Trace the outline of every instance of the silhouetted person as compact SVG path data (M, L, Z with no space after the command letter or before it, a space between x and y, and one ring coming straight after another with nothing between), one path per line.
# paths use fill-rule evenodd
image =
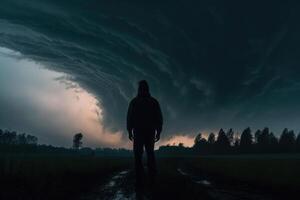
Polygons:
M129 139L133 141L133 145L135 161L136 181L136 187L142 187L144 174L144 170L142 162L142 157L145 146L147 157L147 163L149 175L150 180L154 181L157 172L154 151L154 145L160 138L160 133L161 135L163 121L160 106L157 100L150 95L148 83L144 80L139 82L138 95L130 102L127 115L127 128L129 135Z

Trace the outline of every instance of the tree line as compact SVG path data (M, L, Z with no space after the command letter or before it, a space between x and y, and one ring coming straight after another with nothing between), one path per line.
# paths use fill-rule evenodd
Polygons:
M207 139L203 138L201 132L195 137L193 149L195 152L207 154L211 154L215 153L219 154L226 153L295 153L300 152L300 134L296 135L293 130L284 129L279 137L276 137L274 133L270 131L268 127L267 127L262 130L257 130L253 133L249 126L248 128L244 129L240 135L234 133L233 129L229 129L226 133L222 128L216 136L213 132L209 134Z
M130 150L119 148L121 149L105 148L97 148L93 149L88 147L82 147L83 143L83 139L84 135L82 133L78 133L74 134L73 139L73 145L71 148L61 147L57 147L50 145L44 145L38 144L38 138L29 134L23 133L20 134L15 131L4 130L0 129L0 153L20 153L24 154L28 153L30 154L53 155L71 155L98 156L105 157L109 156L122 157L127 157L132 156L132 151Z
M276 137L274 133L270 131L268 127L261 130L260 129L253 132L250 127L244 129L241 134L234 132L232 128L226 132L222 129L216 134L211 132L206 138L200 133L196 136L194 140L194 144L191 148L185 147L183 143L180 143L176 146L168 145L160 147L158 153L162 155L169 156L176 155L174 156L195 155L220 154L253 154L276 153L300 153L300 132L297 136L293 130L284 129L279 137Z
M279 137L276 137L274 133L267 128L267 127L261 130L257 130L253 133L249 126L239 134L234 132L232 128L226 132L222 129L216 134L211 132L206 139L200 132L194 139L194 144L192 148L187 148L181 143L177 146L161 146L158 151L158 155L179 155L194 154L198 155L213 154L220 154L269 153L300 153L300 134L296 135L293 130L284 129ZM21 152L44 153L77 154L105 156L110 155L120 155L127 156L131 155L131 151L124 149L99 148L93 149L86 147L82 148L82 143L83 133L76 133L73 138L73 148L55 147L48 145L38 145L38 138L29 134L24 133L18 134L17 132L0 129L0 151L5 152Z
M0 130L0 145L37 145L38 139L37 137L24 133L19 134L15 131L11 131L5 130L4 132L1 128Z

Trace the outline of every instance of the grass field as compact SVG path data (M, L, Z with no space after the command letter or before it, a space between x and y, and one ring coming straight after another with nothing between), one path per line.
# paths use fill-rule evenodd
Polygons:
M283 191L292 190L296 191L300 186L300 155L294 154L280 154L276 155L253 155L231 156L212 156L193 158L184 158L185 167L189 169L192 173L201 175L202 174L210 174L213 178L231 181L237 181L237 183L244 182L259 187L277 190L279 189Z
M158 158L159 175L157 180L158 184L153 195L157 199L198 199L197 197L201 197L200 199L210 199L207 189L195 184L187 177L181 176L178 172L179 168L186 170L192 176L202 177L216 183L221 183L222 187L231 187L238 191L241 183L246 183L251 188L255 188L263 192L270 193L274 191L283 193L297 190L300 185L300 155L245 155L243 156L214 156L204 157ZM112 175L125 169L133 171L132 168L133 160L130 158L79 156L67 156L25 155L7 154L0 156L0 199L78 199L91 191L91 189L106 183ZM126 180L128 183L126 187L132 187L134 182L134 178L132 173L130 180Z
M0 155L0 199L77 199L84 193L89 191L92 186L102 184L115 172L129 167L129 160L125 158L108 158L90 157L68 156L62 156L12 155Z

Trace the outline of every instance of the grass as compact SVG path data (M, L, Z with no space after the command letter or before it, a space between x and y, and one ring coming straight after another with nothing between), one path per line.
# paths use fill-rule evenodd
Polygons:
M178 166L182 165L185 159L179 158L159 158L158 161L159 171L156 190L153 194L153 199L167 199L180 200L184 199L188 200L199 199L210 199L208 195L206 190L198 185L195 185L189 178L182 176L178 173Z
M0 156L0 199L78 199L85 194L90 192L93 187L106 183L111 176L115 173L125 169L132 168L133 161L132 158L101 157L83 156L26 155L14 154L4 154ZM242 156L216 156L196 157L158 158L158 162L159 174L157 182L159 183L152 195L156 199L198 199L195 197L200 197L203 199L209 199L206 189L194 184L186 177L180 176L177 169L179 167L189 171L192 175L209 176L209 180L216 180L216 182L223 182L233 187L241 182L260 188L264 188L266 193L279 189L284 192L292 190L296 191L300 185L300 155L244 155ZM132 177L131 184L134 182Z
M95 157L63 156L12 155L0 155L0 199L78 199L83 193L87 192L96 185L100 185L105 182L110 175L116 172L129 167L130 163L127 158L105 158Z
M261 188L281 189L281 191L290 190L296 191L300 186L300 172L299 168L300 164L300 155L288 155L280 154L278 155L254 155L232 156L213 156L190 158L185 159L185 166L195 173L209 174L216 178L248 183Z

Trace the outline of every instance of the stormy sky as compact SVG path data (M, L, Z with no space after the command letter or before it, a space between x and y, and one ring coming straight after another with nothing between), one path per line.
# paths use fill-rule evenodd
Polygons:
M238 131L248 126L254 129L267 126L278 135L285 126L299 132L300 96L300 23L299 3L295 1L190 1L126 1L75 0L71 1L53 0L2 0L0 7L0 78L0 126L4 128L24 130L41 137L44 143L66 145L73 132L80 131L89 133L90 145L124 146L128 145L125 133L125 119L128 103L136 94L137 82L142 79L148 80L152 95L160 101L165 119L162 143L175 136L193 136L200 131L208 132L231 127ZM46 101L39 109L36 102L43 97L66 99L57 102L52 106ZM84 108L91 112L80 111L77 117L67 117L62 110L72 113L78 111L74 108ZM71 100L72 95L79 95L78 99L85 99L85 102ZM27 91L43 91L34 93L24 101L24 95L31 94ZM61 116L65 120L57 120L57 116ZM35 120L28 120L28 114ZM43 116L45 120L39 120Z

